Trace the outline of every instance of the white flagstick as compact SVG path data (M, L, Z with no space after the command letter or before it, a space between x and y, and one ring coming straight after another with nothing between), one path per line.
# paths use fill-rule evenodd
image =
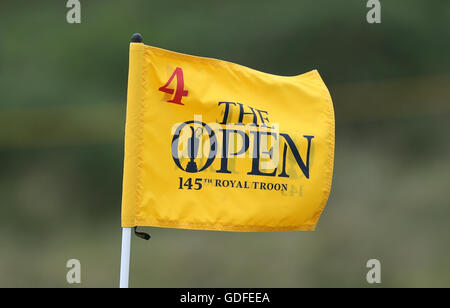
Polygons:
M122 243L121 256L120 279L120 288L129 288L129 276L130 262L131 240L132 228L123 228L122 233ZM143 39L141 34L135 32L131 39L131 43L142 43Z
M120 276L120 288L128 288L129 284L129 275L130 261L131 239L132 228L123 228L122 239L121 261Z

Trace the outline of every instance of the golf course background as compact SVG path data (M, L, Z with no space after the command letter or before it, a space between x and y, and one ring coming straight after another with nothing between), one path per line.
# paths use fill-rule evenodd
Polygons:
M410 0L382 1L382 24L367 24L366 0L246 1L81 1L82 24L67 24L65 1L22 1L1 1L0 9L0 287L68 287L66 261L79 258L82 267L81 287L118 287L121 238L120 213L129 39L134 32L142 33L146 44L185 53L222 59L277 75L296 75L317 68L331 91L336 115L336 140L335 169L331 195L316 232L236 233L141 228L152 235L150 242L132 237L130 287L366 287L367 260L377 258L382 264L382 287L450 287L450 281L450 133L450 2Z

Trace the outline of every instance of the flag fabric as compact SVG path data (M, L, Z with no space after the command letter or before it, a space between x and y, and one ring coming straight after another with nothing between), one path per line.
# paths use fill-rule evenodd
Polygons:
M148 226L204 230L241 231L269 231L314 230L328 199L332 181L335 131L333 106L329 91L316 70L296 76L288 77L269 74L225 61L182 54L144 45L140 43L130 43L130 53L125 142L125 151L122 208L122 227Z

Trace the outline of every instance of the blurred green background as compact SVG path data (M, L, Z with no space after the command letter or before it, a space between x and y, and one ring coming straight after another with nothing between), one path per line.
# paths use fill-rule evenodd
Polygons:
M336 111L336 154L332 193L316 232L234 233L142 228L154 237L148 242L132 237L131 287L366 287L367 259L378 258L382 265L382 287L450 287L450 1L410 0L382 1L382 24L367 24L366 0L228 1L82 1L82 24L66 23L66 1L0 1L0 287L66 287L67 259L80 259L82 268L82 287L118 287L121 237L120 218L124 131L129 39L134 32L141 32L147 44L185 53L223 59L275 74L294 75L317 68L330 89Z

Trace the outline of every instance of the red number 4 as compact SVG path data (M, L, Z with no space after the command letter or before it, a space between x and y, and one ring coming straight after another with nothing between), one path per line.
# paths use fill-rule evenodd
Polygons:
M178 67L177 67L166 84L158 89L161 91L170 94L174 94L175 91L175 94L173 98L173 99L167 101L167 102L181 105L185 105L181 102L183 96L187 96L188 95L188 91L184 89L184 83L183 72L182 68ZM168 87L172 82L175 77L176 77L176 84L177 82L176 90L168 88Z

